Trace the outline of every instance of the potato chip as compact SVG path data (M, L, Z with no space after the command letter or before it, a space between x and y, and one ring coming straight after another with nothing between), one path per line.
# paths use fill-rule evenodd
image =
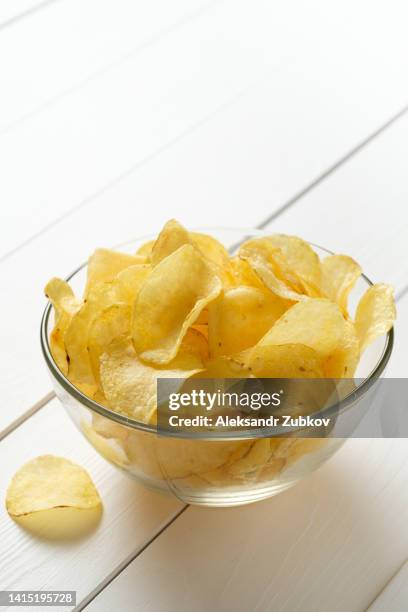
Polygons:
M96 431L99 435L105 438L114 438L122 441L126 440L129 434L130 430L121 424L114 421L96 412L92 412L92 429Z
M265 285L254 271L248 262L241 258L236 256L231 259L232 272L234 279L234 286L248 286L263 289L265 288Z
M129 460L123 447L123 442L119 439L112 437L106 437L101 435L93 428L91 424L84 420L80 425L81 430L97 451L108 461L120 467L123 467L129 464Z
M344 314L347 315L347 307L348 297L351 291L361 274L361 266L350 257L343 255L331 255L323 259L321 266L322 273L321 284L321 289L324 296L337 303Z
M389 331L393 325L396 317L396 313L392 286L385 284L375 284L368 289L361 299L358 305L355 318L355 324L361 352L379 336Z
M75 298L73 291L66 281L56 278L52 278L47 284L45 288L46 297L50 300L54 308L55 314L55 324L50 336L50 346L53 357L63 374L67 376L68 370L68 362L64 339L66 330L70 323L72 318L80 308L81 302Z
M271 449L270 440L267 438L262 438L255 441L252 445L248 453L228 467L229 473L235 476L245 476L252 472L256 471L263 467L270 457L272 453Z
M204 333L199 329L191 327L185 336L182 342L182 351L179 351L178 356L178 362L180 368L183 359L189 359L190 356L199 357L201 362L203 363L209 359L209 350L208 341ZM189 369L189 364L187 361L186 369Z
M213 358L220 355L230 355L241 351L256 344L262 337L289 307L292 303L282 299L265 289L242 286L225 291L214 301L209 306L209 318L208 327L210 354Z
M186 349L182 346L176 358L165 367L160 368L151 366L143 362L138 358L130 339L125 337L115 339L100 358L100 374L102 387L110 408L115 411L126 415L143 422L149 422L156 409L157 395L156 387L158 378L188 378L201 370L202 363L199 355L194 353L189 343Z
M275 234L268 237L267 239L278 252L274 251L273 258L283 274L283 277L293 284L292 278L299 280L307 294L314 297L319 296L320 292L321 273L319 257L313 250L310 245L299 237L280 234Z
M345 320L343 324L343 329L337 346L333 353L324 361L324 372L326 377L333 378L351 378L353 377L360 358L360 347L355 327L352 321Z
M174 358L189 327L194 324L200 313L221 292L221 282L192 245L184 245L159 263L142 285L134 306L132 328L134 345L141 358L152 363L161 364L168 363Z
M187 244L191 244L191 242L188 231L175 220L174 219L167 222L160 233L152 248L151 255L151 262L154 267L161 261L182 246Z
M230 287L234 286L234 275L232 266L228 251L226 249L220 242L210 235L196 232L190 232L189 235L192 242L198 249L202 255L221 279L225 287Z
M119 272L132 265L144 263L146 258L131 255L107 249L100 248L95 251L88 261L87 276L87 280L84 295L88 296L90 289L100 283L111 282Z
M259 345L303 344L315 350L318 356L324 359L330 356L339 345L346 323L344 318L338 306L326 299L314 298L294 305L277 321L266 335L260 340Z
M65 334L65 345L68 356L69 365L68 368L68 376L75 386L77 386L84 393L91 397L97 392L97 386L92 367L88 349L88 339L89 329L93 321L103 309L116 302L116 296L112 283L101 283L92 287L85 302L77 313L73 316Z
M261 378L323 378L324 374L323 369L323 361L318 355L316 351L308 346L299 343L295 344L285 344L281 345L267 344L260 344L254 347L250 352L248 360L248 366L254 376Z
M151 263L151 254L153 246L156 241L157 240L153 239L142 244L137 250L135 254L137 256L141 256L145 258L145 262L143 263Z
M299 301L309 299L302 292L302 287L297 278L292 275L289 283L289 271L285 270L286 274L285 278L276 261L279 256L279 262L282 263L282 258L278 248L274 247L269 240L263 238L250 240L241 245L239 252L239 257L248 263L259 278L273 293L284 299L295 301Z
M112 282L112 286L115 292L116 296L118 302L123 302L133 306L135 300L144 281L150 273L152 268L147 264L137 264L128 267L119 273Z
M100 367L100 356L104 353L111 342L116 338L120 336L130 336L131 314L131 308L128 304L120 303L116 303L109 306L97 315L90 325L88 335L88 350L92 371L96 382L100 385L100 377L99 373Z
M251 376L251 372L246 365L245 352L242 352L237 355L229 356L219 356L213 359L208 360L205 364L205 369L194 377L199 378L247 378Z
M6 494L6 507L9 514L16 517L39 511L63 507L72 507L82 509L93 508L101 504L99 495L88 473L80 466L64 458L45 454L27 462L18 470L12 479Z

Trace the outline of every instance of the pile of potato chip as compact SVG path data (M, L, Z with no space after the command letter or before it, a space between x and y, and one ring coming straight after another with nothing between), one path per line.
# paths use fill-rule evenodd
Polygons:
M151 422L156 411L156 381L158 377L304 377L352 377L365 347L377 337L390 329L396 316L391 286L380 284L370 287L360 301L353 322L347 311L348 296L361 273L360 266L349 256L332 254L321 261L309 244L295 236L277 235L246 240L233 256L212 236L188 231L172 219L166 224L156 240L143 245L134 255L99 248L89 259L87 281L83 298L76 298L66 281L54 278L47 284L46 293L55 308L55 325L50 338L52 354L62 373L85 394L111 409L140 421Z
M214 378L264 377L281 378L352 378L363 350L393 326L395 309L391 286L383 284L371 285L359 303L353 321L348 312L348 296L361 274L361 268L351 257L331 254L321 261L308 243L297 237L277 234L248 240L240 245L236 254L232 255L213 236L188 231L173 219L164 226L156 239L145 244L133 255L102 249L96 250L89 260L86 287L82 298L77 298L65 281L55 278L47 284L46 293L55 308L55 325L50 338L52 354L61 372L83 393L114 411L145 423L156 423L156 382L159 377L187 378L191 377ZM153 451L145 434L135 437L116 424L94 413L93 426L84 432L103 455L121 465L134 461L146 471L155 463L157 476L165 463L171 477L185 477L194 473L212 484L261 472L260 467L271 477L296 458L322 444L319 440L273 440L215 443L163 440L160 448ZM114 441L118 448L107 447L106 440ZM156 462L162 451L167 458Z

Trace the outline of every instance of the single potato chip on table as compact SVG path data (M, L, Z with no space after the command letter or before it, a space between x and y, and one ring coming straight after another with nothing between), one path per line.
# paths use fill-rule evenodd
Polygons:
M6 507L9 514L16 517L22 516L43 510L47 510L60 507L72 507L80 509L86 509L93 508L101 504L99 495L88 473L80 466L64 458L50 455L44 455L27 462L15 474L8 488L6 496Z

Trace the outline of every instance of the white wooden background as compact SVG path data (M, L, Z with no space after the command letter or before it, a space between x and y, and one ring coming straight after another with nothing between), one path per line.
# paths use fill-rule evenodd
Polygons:
M1 331L0 492L2 499L11 475L25 460L38 454L57 453L75 459L90 471L103 497L105 510L97 529L76 542L46 540L29 534L9 519L2 504L0 511L0 589L76 589L80 610L218 611L364 611L376 599L373 610L408 610L406 579L394 580L392 598L380 593L408 558L408 446L406 440L352 440L320 470L281 496L247 507L211 510L189 507L143 489L113 470L80 436L53 395L39 348L39 322L44 303L42 287L51 275L67 275L95 246L108 246L157 230L169 216L189 225L260 226L301 236L357 258L371 278L392 282L398 294L396 345L388 376L407 376L408 292L408 42L406 32L408 9L405 0L273 1L263 0L0 0L0 216Z

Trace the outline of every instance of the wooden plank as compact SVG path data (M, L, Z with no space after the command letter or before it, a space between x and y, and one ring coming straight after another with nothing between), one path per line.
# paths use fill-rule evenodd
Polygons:
M406 562L393 577L380 594L370 606L367 612L405 612L408 607L408 562Z
M408 244L406 238L408 227L408 182L406 178L406 161L408 153L408 116L405 115L362 151L307 194L294 206L283 212L278 218L267 225L267 230L300 235L310 241L336 252L343 252L356 258L362 266L365 273L373 280L393 283L397 292L408 286Z
M186 20L194 18L196 12L209 4L203 0L180 0L170 3L160 0L133 2L129 0L117 0L114 5L107 0L81 0L57 1L46 9L33 14L31 18L18 22L18 26L2 33L0 40L0 71L2 86L0 131L4 130L64 94L86 82L90 77L110 68L118 62L125 61L129 55L141 53L146 46L152 45ZM22 12L31 5L36 6L35 0L14 0L6 4L15 5L15 13ZM2 1L0 11L5 10Z
M58 0L3 0L0 4L0 31L12 26L16 25L26 18L33 16L54 3Z
M75 429L58 400L54 400L0 443L0 487L2 502L0 506L0 537L2 542L0 560L1 588L10 590L27 589L53 590L57 589L76 590L78 599L83 598L129 556L145 545L155 534L184 507L175 499L149 491L123 475L101 458L85 439ZM66 457L80 464L88 470L100 493L104 506L102 518L93 531L85 532L80 540L74 538L50 540L44 535L33 534L21 527L8 516L3 502L7 486L14 472L27 460L41 454L53 454Z
M268 167L270 184L274 181L285 188L280 191L268 191L263 197L280 203L304 185L303 176L310 180L396 112L408 100L408 86L403 78L407 43L401 24L406 10L405 3L396 3L394 12L377 6L371 10L371 26L367 26L366 11L358 4L346 1L339 15L321 1L316 2L312 10L298 0L278 6L265 2L248 3L241 1L216 4L198 19L119 64L47 106L45 112L34 114L16 129L3 133L0 148L2 175L0 198L8 205L1 253L5 254L122 174L137 165L256 81L269 83L269 96L265 101L260 98L264 94L261 84L252 113L251 121L267 119L265 137L274 139L276 155L259 162ZM53 86L55 70L67 82L72 83L60 66L57 52L55 66L47 46L48 62L36 61L31 70L22 71L23 89L15 89L15 72L5 79L10 84L7 108L14 110L23 101L33 99L29 93L37 81ZM64 58L77 75L77 64L82 62L82 44L78 44L79 59ZM379 25L386 38L386 45L380 48L377 43ZM61 28L46 28L57 38L63 32ZM88 42L88 31L79 33L78 40ZM239 141L239 129L234 139L243 147L253 144ZM395 26L392 37L387 32L387 25ZM257 153L248 148L248 157ZM63 44L64 54L71 47ZM6 108L2 116L10 116Z
M211 609L234 610L313 610L317 612L336 611L360 612L366 608L386 580L405 559L408 551L408 536L406 528L408 495L407 490L408 458L405 440L348 440L343 448L321 469L292 489L274 498L254 505L230 509L207 509L191 507L136 559L88 606L87 610L119 609L126 612L136 609L195 610L199 612Z

